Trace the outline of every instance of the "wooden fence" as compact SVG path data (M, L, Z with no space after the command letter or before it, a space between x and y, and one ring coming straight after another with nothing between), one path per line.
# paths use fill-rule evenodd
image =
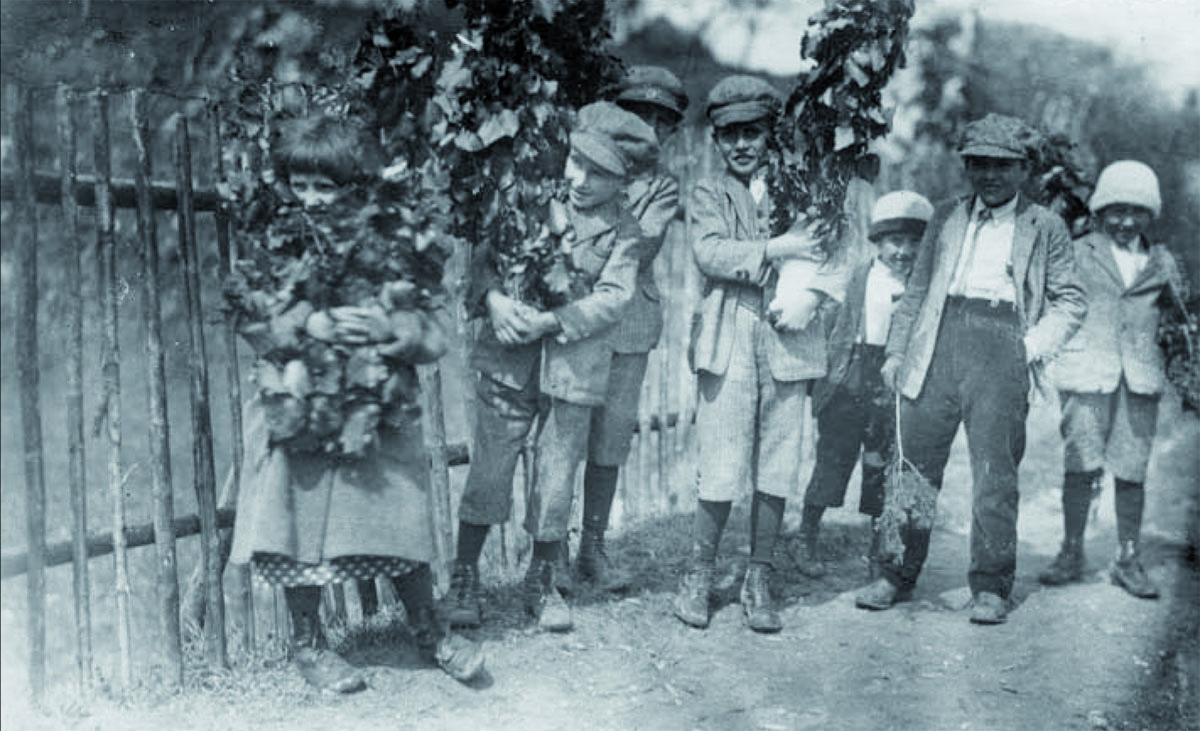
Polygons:
M37 705L47 689L47 569L71 563L76 681L83 695L94 687L93 590L89 559L111 554L117 649L115 687L122 692L134 686L131 602L154 603L161 631L162 683L179 687L184 678L184 628L194 622L201 634L204 663L216 669L227 665L226 590L231 590L230 615L241 620L240 648L252 652L256 645L253 592L243 566L222 582L240 479L242 378L234 326L215 314L221 279L237 258L228 211L216 185L224 178L220 105L134 90L29 89L12 84L5 89L4 120L10 141L0 191L11 215L14 304L14 332L24 473L25 547L3 550L0 576L26 578L29 684ZM671 473L690 444L694 383L684 363L685 339L698 276L683 245L686 224L678 224L659 262L667 322L661 345L651 357L633 453L623 474L614 524L673 510L681 493ZM466 442L448 443L443 368L420 368L428 444L437 506L438 577L444 587L452 553L454 484L450 468L469 462ZM66 456L70 539L47 541L47 524L66 525L66 517L47 513L47 453L55 471ZM524 495L519 489L513 519L490 544L502 564L515 567L529 547L518 522ZM155 549L154 597L132 595L127 551L149 544ZM188 381L186 424L169 413L168 355L181 360ZM121 424L125 413L142 420L140 401L133 412L121 385L145 379L146 432L135 435ZM693 144L691 130L685 130L682 160L684 188L707 161L707 144ZM200 547L191 580L183 580L176 540L198 534ZM48 434L43 424L45 400L65 400L65 423ZM130 524L128 497L148 495L153 519ZM132 323L120 318L131 282L139 282L140 309ZM460 425L472 423L470 386L455 387ZM66 372L61 393L40 380L49 359ZM454 291L462 292L468 252L463 251L448 273ZM39 287L39 266L59 266L54 293ZM108 518L94 522L88 510L103 484ZM191 464L180 469L171 434L184 434ZM459 302L457 360L467 351L467 324ZM158 179L156 159L166 149L169 159L170 182ZM88 445L105 453L104 470L89 469ZM50 296L58 304L51 324L38 319ZM177 517L174 504L194 499L195 513ZM84 393L96 400L90 440ZM178 491L190 479L195 496ZM43 247L59 254L50 263ZM226 476L218 494L217 474Z

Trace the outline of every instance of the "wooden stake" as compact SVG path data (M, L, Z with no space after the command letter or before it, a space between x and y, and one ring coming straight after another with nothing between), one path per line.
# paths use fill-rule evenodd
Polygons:
M68 441L68 474L72 515L73 558L72 565L78 683L81 694L86 696L92 685L92 670L91 605L88 558L86 546L87 522L87 506L83 387L83 344L82 333L83 311L81 249L78 233L79 212L71 193L74 188L76 173L76 136L71 106L74 97L65 85L59 85L56 95L56 112L61 161L62 211L67 250L64 262L65 296L68 306L64 318L66 337L64 351L66 355L67 385L66 401Z
M436 562L433 568L435 580L442 589L449 587L450 567L454 557L451 546L452 530L450 518L450 499L449 476L446 455L445 412L440 368L435 364L417 367L424 402L422 414L429 464L432 494L432 509L430 517L435 541Z
M203 328L203 306L201 292L201 262L196 235L195 212L192 206L192 171L188 119L182 112L177 119L175 153L177 184L180 198L179 215L179 234L180 252L183 262L191 363L191 398L194 480L201 526L201 558L206 584L206 608L203 632L206 657L211 668L223 668L227 666L223 590L221 573L220 544L216 521L216 498L206 346Z

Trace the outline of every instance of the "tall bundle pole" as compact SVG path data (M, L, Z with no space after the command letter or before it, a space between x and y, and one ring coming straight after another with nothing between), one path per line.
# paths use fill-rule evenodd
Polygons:
M433 495L431 516L436 556L435 576L440 586L448 586L449 580L448 570L453 558L451 546L450 492L446 442L445 413L441 373L437 364L418 367L418 373L424 400L425 437L430 460L431 484Z
M76 626L76 657L79 689L82 695L92 684L92 652L89 568L87 545L87 506L83 386L83 344L82 333L83 311L81 249L78 233L79 210L74 195L77 143L71 106L74 96L65 85L59 85L56 95L56 113L61 161L61 202L67 251L64 264L66 311L64 316L66 371L66 403L68 439L68 475L72 516L74 613Z
M164 659L166 665L163 679L171 686L180 687L183 680L183 667L179 612L179 591L175 534L173 530L174 514L167 393L162 334L159 264L156 216L151 197L152 166L149 127L145 109L145 93L136 89L131 96L133 140L138 162L135 180L137 195L137 223L142 253L143 281L143 316L146 327L147 374L149 386L149 438L151 457L153 513L157 559L157 584L160 622L165 640Z
M190 397L192 421L194 481L201 527L201 561L206 581L206 606L203 632L205 652L209 665L214 668L223 668L227 665L224 622L224 608L218 528L216 522L216 494L206 348L203 327L203 308L200 285L201 262L197 243L192 182L191 154L187 116L181 113L178 117L176 131L175 160L179 206L179 233L180 253L184 266L184 278L190 349Z
M12 110L11 126L18 167L19 186L16 207L19 237L17 264L17 280L20 292L17 298L17 322L16 345L19 377L26 493L26 527L29 556L27 587L29 634L29 681L35 705L42 705L45 683L45 611L46 597L44 555L45 533L45 486L40 403L40 376L38 342L38 234L36 202L33 189L32 94L28 89L9 86L6 108Z
M123 693L132 689L131 637L129 607L130 589L125 534L126 511L122 462L120 359L118 316L119 301L113 209L110 195L111 183L110 135L108 111L109 97L107 91L98 90L91 95L96 173L95 195L97 219L97 250L102 276L99 289L104 292L102 306L104 409L108 451L107 472L112 511L112 526L114 549L114 594L116 603L118 640L120 652L120 674Z

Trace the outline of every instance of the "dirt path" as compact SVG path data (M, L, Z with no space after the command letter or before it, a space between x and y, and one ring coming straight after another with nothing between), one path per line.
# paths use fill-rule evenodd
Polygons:
M1023 478L1017 607L1005 626L981 627L969 624L964 604L969 510L965 484L953 484L966 470L959 447L949 474L930 560L913 600L884 613L864 612L853 607L853 589L866 582L864 522L848 511L832 511L825 535L833 570L825 580L806 580L785 564L778 574L785 629L775 636L758 636L744 628L735 596L744 558L746 512L735 511L725 543L719 608L708 631L689 629L670 617L670 591L685 554L686 516L641 525L615 541L619 557L640 570L633 592L620 599L584 594L577 598L576 631L561 635L540 634L523 624L511 578L491 594L489 624L479 634L487 643L490 677L476 687L460 686L432 668L419 668L411 648L368 634L356 637L351 659L369 672L371 690L351 697L327 698L311 693L287 667L236 670L228 676L198 681L199 691L122 710L105 707L61 712L42 723L5 711L4 728L151 729L729 729L962 730L1176 729L1184 719L1197 720L1199 582L1195 558L1185 551L1189 520L1195 520L1196 460L1200 430L1194 416L1172 421L1154 458L1146 530L1149 571L1165 592L1159 601L1135 600L1108 582L1105 568L1115 542L1110 490L1105 493L1088 534L1089 580L1067 588L1045 590L1033 578L1053 557L1059 538L1057 479L1025 472L1055 473L1053 415L1043 406L1031 418L1031 448Z

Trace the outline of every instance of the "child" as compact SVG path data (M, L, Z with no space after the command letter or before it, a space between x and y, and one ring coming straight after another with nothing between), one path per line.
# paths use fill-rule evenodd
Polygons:
M1062 496L1065 534L1061 550L1052 565L1038 576L1042 584L1058 585L1081 580L1085 567L1083 540L1094 483L1105 468L1115 477L1115 504L1119 550L1111 569L1111 580L1137 598L1156 598L1159 592L1140 564L1138 545L1145 496L1144 481L1156 427L1158 402L1166 386L1162 354L1155 342L1162 299L1181 283L1173 257L1162 244L1151 245L1146 235L1152 220L1161 213L1161 201L1157 177L1147 165L1128 159L1111 164L1101 172L1089 204L1095 230L1074 242L1076 267L1090 304L1085 321L1058 358L1051 362L1048 373L1059 390L1062 413L1061 430L1065 443L1065 472Z
M769 201L763 181L774 124L783 104L779 93L761 78L734 75L719 82L708 94L706 112L725 171L699 184L687 212L694 224L693 256L705 280L691 344L692 367L698 374L699 396L696 418L699 452L697 471L698 502L695 516L692 561L674 603L675 615L684 623L704 629L709 623L708 603L718 545L733 501L748 484L753 487L751 514L751 559L741 590L742 609L751 630L776 633L782 626L771 600L768 575L787 497L798 482L803 407L809 382L826 374L826 345L823 330L815 324L794 329L774 327L767 305L776 279L778 260L813 257L818 242L795 230L771 238L768 233ZM840 300L845 290L845 267L814 268L809 278L810 298Z
M875 257L859 266L851 276L844 305L837 309L829 336L829 373L813 387L813 411L818 423L817 462L805 496L799 542L794 558L802 573L815 578L826 573L818 552L819 523L826 508L842 506L849 478L862 451L862 485L858 512L871 516L873 524L883 511L885 470L893 447L895 411L893 399L879 375L892 313L904 289L923 231L934 209L929 200L912 191L897 191L881 197L873 207L867 238L875 245Z
M484 661L478 645L448 634L435 617L429 561L434 558L430 486L420 424L413 411L414 363L436 361L447 349L444 312L435 301L401 308L394 294L410 282L379 282L347 257L364 247L309 238L340 230L336 216L346 207L362 206L361 192L379 166L355 126L328 118L302 119L286 130L276 153L279 178L300 207L284 205L252 252L259 267L247 276L253 290L245 298L232 297L241 331L258 356L259 391L247 410L245 481L238 503L231 562L250 562L259 578L283 587L292 623L292 657L305 680L323 691L349 693L366 687L361 673L328 648L318 615L322 584L383 576L391 577L421 651L457 680L469 681L481 673ZM280 231L308 230L305 236L272 236ZM372 366L351 371L348 361ZM289 226L296 215L304 226Z
M644 238L633 302L613 332L613 358L605 401L593 411L584 481L582 528L577 566L580 575L607 591L618 591L628 586L630 576L612 563L605 550L604 539L621 464L626 461L638 415L638 404L650 352L657 344L663 327L659 293L654 279L653 262L661 248L669 225L679 215L678 184L674 176L661 164L637 171L627 191L631 212L639 222ZM616 89L614 102L652 126L660 144L673 135L689 102L680 81L668 70L655 66L634 66Z
M523 584L525 607L543 630L564 631L572 628L571 616L554 575L568 529L577 474L587 455L592 408L604 402L612 359L612 326L627 310L636 285L642 233L622 204L631 172L651 166L658 150L653 130L638 117L605 101L581 108L564 171L569 187L569 229L563 238L577 283L587 294L551 311L540 311L505 294L494 267L487 264L473 284L482 292L488 315L476 340L471 363L479 372L477 384L478 410L471 464L460 506L456 561L447 607L452 624L476 626L481 622L477 563L490 526L506 521L511 510L513 479L520 449L534 421L538 420L536 467L524 525L534 539L533 554Z

